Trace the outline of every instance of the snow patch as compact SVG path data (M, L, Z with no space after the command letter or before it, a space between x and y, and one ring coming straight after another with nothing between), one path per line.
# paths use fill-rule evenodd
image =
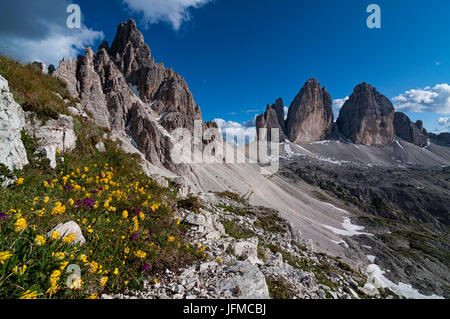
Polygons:
M372 263L374 263L374 262L376 258L376 256L371 255L367 255L368 260Z
M338 245L343 244L348 250L349 246L345 241L345 240L336 241L332 240L330 241Z
M396 143L397 145L404 150L405 150L405 149L400 143L397 138Z
M374 235L369 233L363 232L361 232L365 227L352 224L350 218L344 216L344 220L341 224L343 228L343 229L336 228L328 225L321 225L324 227L330 230L336 234L338 235L350 237L354 236L363 235L372 236Z
M347 211L337 207L332 204L324 202L323 203L323 204L330 206L335 209L345 214L351 214Z
M136 85L133 86L131 83L128 83L128 85L134 94L138 97L140 96L138 90L138 86Z
M435 295L427 296L420 294L418 290L413 288L412 285L399 282L399 284L396 284L385 277L384 275L386 272L381 270L379 266L375 264L372 264L367 267L366 272L372 280L378 282L382 288L389 288L397 294L401 296L405 297L409 299L444 299L443 297Z

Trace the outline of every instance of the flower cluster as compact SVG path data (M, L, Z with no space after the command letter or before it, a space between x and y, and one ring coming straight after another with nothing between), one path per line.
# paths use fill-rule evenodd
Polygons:
M183 260L187 262L200 258L204 255L204 247L192 248L185 242L186 227L173 213L171 207L176 204L171 192L160 188L142 173L131 175L129 169L118 162L114 165L94 163L73 169L66 168L52 172L40 180L35 176L25 176L18 179L14 187L6 191L6 196L0 200L0 217L0 298L19 298L24 299L47 298L95 298L102 292L120 293L126 288L140 288L144 277L157 276L158 270L165 271L166 265L177 267L171 260ZM82 246L76 239L78 234L64 234L50 230L59 224L74 220L80 227L87 242ZM72 273L70 264L81 268L81 273ZM19 194L27 194L21 200L17 200ZM16 286L22 289L6 288Z

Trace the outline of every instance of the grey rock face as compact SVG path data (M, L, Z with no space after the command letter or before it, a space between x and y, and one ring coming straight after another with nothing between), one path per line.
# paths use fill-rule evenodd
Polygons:
M407 115L401 112L396 112L394 117L394 121L395 135L409 142L422 147L426 146L428 142L428 138L426 130L423 127L423 122L419 121L415 123L412 122Z
M97 125L112 130L112 135L131 140L130 147L124 147L127 151L133 146L144 155L148 161L157 166L162 166L178 174L183 174L187 173L187 166L180 164L175 164L171 156L173 141L170 133L173 129L183 127L193 131L195 119L202 121L200 108L195 103L186 83L182 77L171 69L167 69L161 64L155 63L149 48L145 43L142 34L137 30L135 21L131 20L120 25L111 49L105 41L95 54L91 48L86 48L84 56L79 56L77 61L62 61L57 69L51 73L66 82L70 93L81 100L81 106L77 107L78 111L89 116ZM208 125L203 125L205 130Z
M119 69L123 74L127 82L136 88L140 97L144 103L149 103L151 106L161 116L161 124L170 132L174 129L180 127L189 128L192 132L194 125L194 120L202 120L200 109L195 103L192 95L185 80L177 73L171 69L165 68L163 64L155 62L151 54L150 48L145 44L143 35L136 27L135 21L131 19L127 22L119 25L116 36L109 51L111 57Z
M343 106L340 112L338 120L336 122L343 137L349 139L355 143L374 146L379 145L384 145L395 141L394 120L394 107L390 101L385 96L381 94L372 86L366 83L362 83L355 87L353 93Z
M444 146L450 147L450 133L442 133L438 135L437 135L433 133L429 133L428 135L429 137L433 142L434 143L439 145Z
M220 289L222 292L229 291L235 296L240 299L269 299L269 293L264 274L254 265L247 261L240 261L228 268L228 272L237 274L233 277L230 277L223 280L219 283Z
M71 152L76 146L77 138L74 129L73 118L65 115L59 115L59 118L55 120L53 119L49 120L44 124L39 120L34 118L32 119L27 116L27 122L25 127L28 133L39 141L39 146L38 150L44 152L50 161L50 166L55 169L56 165L56 154L58 150L62 152Z
M277 141L272 142L284 142L286 138L284 134L284 118L282 122L279 122L279 114L284 117L284 109L283 114L277 113L274 107L267 105L266 112L262 115L257 116L256 121L256 126L258 139L261 139L260 135L262 131L259 129L267 129L267 141L272 141L272 129L278 130L279 137Z
M253 264L259 264L263 263L259 260L258 255L258 243L259 241L257 237L256 237L246 240L239 240L234 243L233 243L232 247L236 256L243 259L248 261Z
M13 96L9 91L8 81L0 75L0 162L9 168L10 170L23 168L28 162L25 148L21 139L21 132L25 124L25 120L24 113L21 107L14 101Z
M332 102L331 97L323 86L322 87L316 79L309 79L294 100L290 106L286 122L286 132L291 142L298 144L309 143L322 140L331 135L334 121L333 122Z

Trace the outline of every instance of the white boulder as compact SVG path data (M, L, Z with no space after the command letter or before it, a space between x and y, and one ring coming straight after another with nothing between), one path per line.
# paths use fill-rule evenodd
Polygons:
M0 162L6 166L11 170L16 169L21 169L28 164L28 161L25 148L21 139L21 132L25 124L25 117L22 108L14 101L13 96L9 91L9 86L7 80L0 75Z
M60 236L60 238L64 238L70 235L75 234L75 239L72 243L77 244L83 245L86 241L78 224L72 221L62 224L60 224L53 229L49 232L47 233L47 237L50 237L54 231L58 232Z

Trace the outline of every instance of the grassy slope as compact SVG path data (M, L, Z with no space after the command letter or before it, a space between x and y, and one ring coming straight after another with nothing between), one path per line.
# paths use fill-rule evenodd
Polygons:
M0 191L0 298L76 298L95 297L102 293L121 293L128 287L139 289L146 278L157 280L158 273L168 268L173 270L204 256L203 252L188 246L184 237L185 226L179 223L172 213L176 204L174 191L160 188L140 172L134 157L120 151L115 143L106 140L106 153L101 153L93 146L102 139L103 131L91 123L75 116L74 121L78 140L76 149L70 153L58 155L58 167L54 170L49 167L44 159L34 156L37 141L23 133L23 140L26 147L30 164L21 171L13 172L18 180L15 185ZM66 104L53 93L57 93L73 102L77 101L70 97L64 84L51 76L41 74L30 65L24 65L0 56L0 74L7 79L16 101L25 109L44 119L55 118L62 113L67 114ZM69 244L70 239L53 239L45 236L55 225L73 220L79 224L87 241L84 246ZM79 277L67 271L75 268L80 267L82 284L79 290ZM45 237L45 244L39 242L40 236ZM76 285L67 285L67 279Z

